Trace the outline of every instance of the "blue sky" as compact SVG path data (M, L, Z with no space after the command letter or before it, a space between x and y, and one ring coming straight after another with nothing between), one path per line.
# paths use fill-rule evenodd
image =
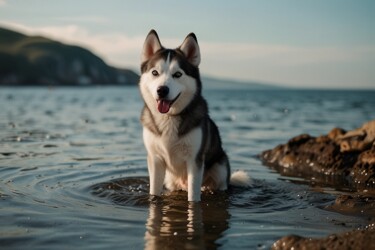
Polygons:
M178 47L188 33L193 32L197 35L201 48L202 60L200 67L202 74L218 77L249 81L254 81L299 87L352 88L375 88L375 0L282 0L193 1L126 1L116 0L100 1L94 0L86 1L66 0L62 1L42 0L0 0L0 25L33 35L43 35L65 42L88 47L112 65L131 68L138 71L141 51L144 39L151 28L156 29L165 47Z

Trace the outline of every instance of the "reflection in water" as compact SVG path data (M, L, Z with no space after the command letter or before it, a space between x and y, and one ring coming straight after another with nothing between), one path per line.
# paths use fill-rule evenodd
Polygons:
M228 221L230 217L228 210L228 200L224 199L220 201L203 201L200 203L196 203L184 201L170 201L157 203L151 202L149 208L149 216L146 223L145 244L145 249L193 249L216 248L220 246L217 241L228 227Z
M331 214L319 209L317 214L317 207L324 208L335 199L330 194L308 193L303 186L294 186L289 182L270 182L262 180L254 180L251 188L240 188L231 186L227 191L203 192L201 203L188 203L187 198L187 193L182 191L167 193L161 197L150 197L148 193L149 189L148 177L126 177L96 184L90 187L91 192L98 197L104 198L115 204L120 205L126 214L134 209L146 214L142 219L133 217L138 223L137 241L143 240L135 249L139 249L142 245L145 249L215 249L220 248L233 249L239 246L243 249L269 249L274 241L287 234L296 234L302 232L301 227L296 227L292 230L287 228L298 223L319 229L307 233L319 236L331 233L338 224L332 224L333 221L341 221L340 225L359 225L358 217L353 220L341 217L333 218ZM129 235L133 230L129 230L124 240L128 243ZM123 236L124 231L120 230Z
M134 206L142 208L148 207L148 218L145 225L146 231L144 236L146 249L215 249L221 245L218 241L222 237L224 232L228 229L230 216L228 210L231 200L230 196L233 190L211 192L206 190L202 194L202 201L199 203L187 202L187 193L182 191L171 192L161 197L153 197L150 199L148 192L149 186L147 177L127 177L97 184L91 187L93 194L97 196L109 199L116 204L123 206Z

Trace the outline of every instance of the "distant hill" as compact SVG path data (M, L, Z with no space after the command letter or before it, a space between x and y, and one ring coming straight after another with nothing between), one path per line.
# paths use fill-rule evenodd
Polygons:
M0 28L0 85L8 85L12 86L21 85L91 85L95 84L106 85L137 85L139 77L135 72L125 69L119 69L109 66L100 58L88 50L78 46L68 45L39 36L29 36L4 28Z

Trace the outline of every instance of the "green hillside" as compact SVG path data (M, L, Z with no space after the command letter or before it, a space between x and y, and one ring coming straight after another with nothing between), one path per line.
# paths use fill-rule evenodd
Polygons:
M39 36L28 36L8 29L0 28L0 85L90 85L94 84L103 85L119 84L124 85L136 85L140 76L130 70L114 68L108 65L100 58L88 50L77 46L68 45Z

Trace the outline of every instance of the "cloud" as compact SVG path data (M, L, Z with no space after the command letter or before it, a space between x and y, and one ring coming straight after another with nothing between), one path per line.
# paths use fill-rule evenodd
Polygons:
M0 7L2 7L6 5L7 5L7 1L5 0L0 0Z
M129 37L124 34L116 33L97 34L90 32L80 26L76 25L51 26L33 27L25 25L19 23L5 22L0 21L0 25L10 28L29 35L40 35L66 43L81 46L89 49L101 57L105 59L106 62L120 67L130 67L137 70L139 67L140 55L146 34L141 36ZM171 39L163 39L163 44L166 46L177 47L183 40Z
M17 23L5 22L0 22L1 25L11 28L29 35L40 35L66 43L85 47L102 57L109 63L121 66L135 67L139 61L141 47L145 37L128 37L123 34L114 33L102 34L95 34L77 25L50 26L32 27Z
M105 18L98 16L67 16L63 17L57 16L52 18L59 21L73 22L78 23L87 23L104 24L108 24L110 21L106 18Z
M367 84L372 84L375 74L364 68L360 68L361 65L375 65L375 46L359 47L336 47L332 46L320 47L309 47L262 44L240 43L230 43L199 41L201 48L202 57L201 72L208 75L245 80L252 80L287 83L298 86L305 83L312 85L320 82L322 86L335 82L343 84L361 80L356 79L354 75L360 75ZM16 23L0 22L0 24L31 35L41 35L70 44L75 44L88 48L103 58L107 63L121 67L139 68L140 54L146 34L139 36L130 37L125 34L110 32L104 34L91 32L81 26L75 25L51 26L33 27ZM178 47L182 42L183 38L162 38L160 38L165 47ZM350 73L347 65L350 65Z

